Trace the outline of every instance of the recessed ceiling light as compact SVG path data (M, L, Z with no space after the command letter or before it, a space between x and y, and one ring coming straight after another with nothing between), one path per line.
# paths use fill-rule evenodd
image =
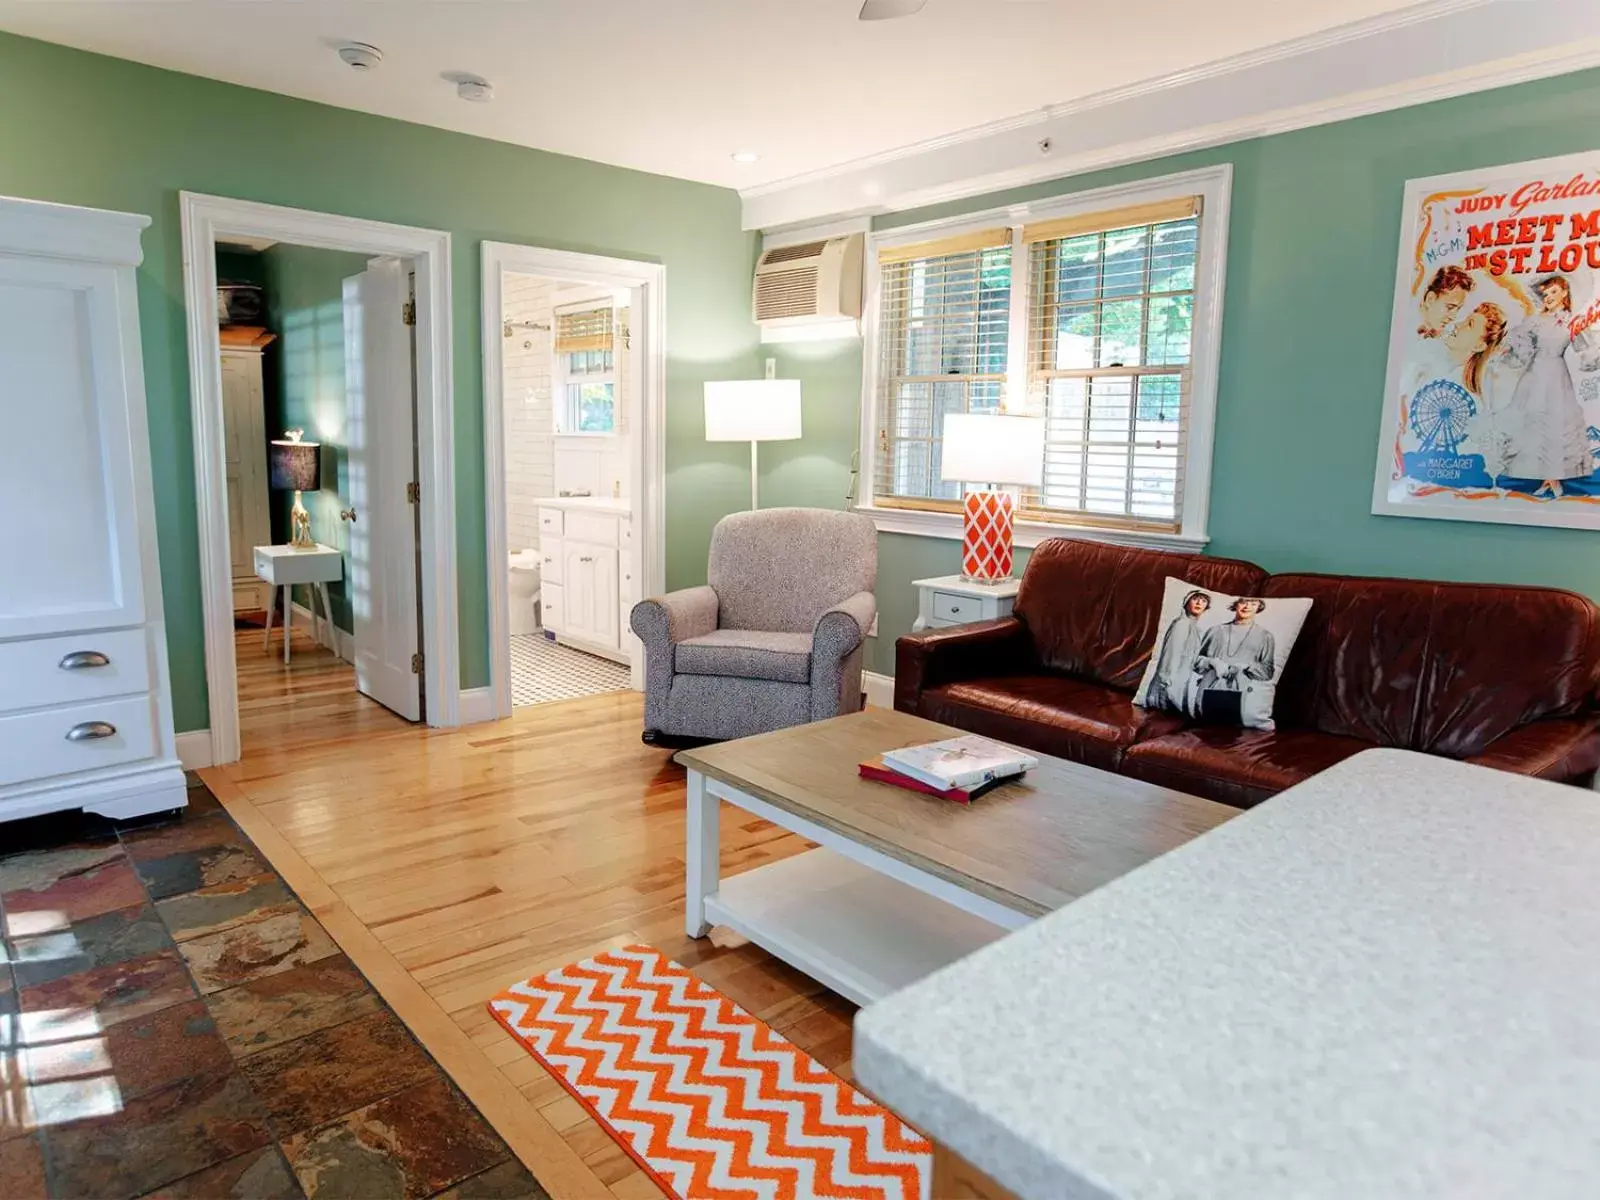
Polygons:
M735 151L731 156L734 162L742 164L753 164L760 161L760 155L753 151L745 151Z

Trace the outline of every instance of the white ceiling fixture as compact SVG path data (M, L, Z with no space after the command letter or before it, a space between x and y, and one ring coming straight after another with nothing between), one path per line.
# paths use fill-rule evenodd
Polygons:
M760 162L760 155L753 151L744 150L742 151L735 151L730 157L736 163L744 165L750 165Z
M456 80L457 95L462 99L474 103L487 103L493 99L494 93L492 85L485 79L474 77L469 77Z
M350 42L338 46L338 54L341 60L355 70L364 71L373 69L381 64L383 56L380 49L369 44L357 42Z
M912 15L921 11L925 6L928 0L864 0L858 16L860 20L867 21L893 19Z

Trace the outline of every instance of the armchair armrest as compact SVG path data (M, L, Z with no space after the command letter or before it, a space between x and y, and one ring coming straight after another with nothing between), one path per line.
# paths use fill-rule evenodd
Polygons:
M654 645L669 647L674 643L713 632L717 629L719 601L716 593L709 585L680 590L639 601L631 611L630 625L647 647Z
M1580 717L1538 720L1515 728L1489 743L1480 754L1464 760L1470 763L1560 782L1587 784L1600 766L1600 718L1588 715Z
M822 614L814 624L811 660L812 717L820 719L855 710L859 706L862 647L867 630L871 627L876 611L876 601L873 593L865 591L855 594Z
M922 692L939 684L956 680L1017 672L1034 660L1033 644L1024 624L1014 617L904 635L896 642L895 709L916 714Z
M631 610L629 624L643 645L645 657L646 729L660 729L665 721L674 670L674 643L715 631L718 624L719 600L716 592L708 585L676 591L640 601Z

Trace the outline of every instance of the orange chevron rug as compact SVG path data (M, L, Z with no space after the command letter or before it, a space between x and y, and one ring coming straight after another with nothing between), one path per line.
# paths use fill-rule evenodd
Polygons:
M605 1128L626 1152L676 1200L803 1200L810 1197L864 1200L917 1200L931 1166L929 1141L758 1020L652 947L631 945L514 985L489 1002L491 1012Z

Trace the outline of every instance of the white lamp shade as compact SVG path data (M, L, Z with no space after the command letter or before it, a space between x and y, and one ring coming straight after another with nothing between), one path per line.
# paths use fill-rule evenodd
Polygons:
M799 380L762 380L711 381L704 384L704 397L706 440L739 442L791 440L802 437L801 414L801 385Z
M1003 414L953 414L944 416L942 444L941 477L944 481L1036 486L1042 481L1045 434L1045 418Z

